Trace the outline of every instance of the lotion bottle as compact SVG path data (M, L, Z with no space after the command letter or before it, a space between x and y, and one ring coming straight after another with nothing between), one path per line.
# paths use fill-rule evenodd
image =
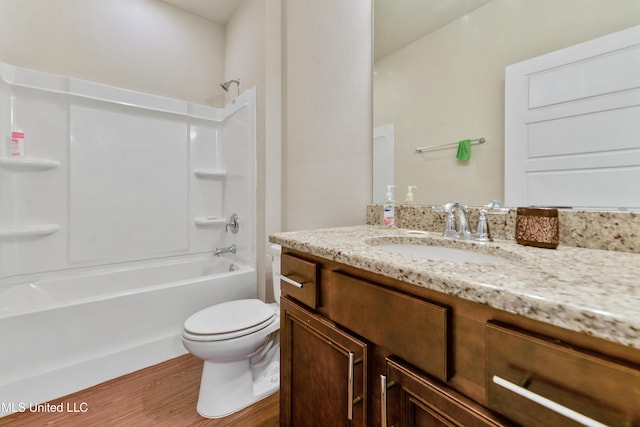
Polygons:
M416 186L408 186L408 189L405 200L405 204L410 205L414 204L414 198L413 189L419 188Z
M15 158L24 158L24 132L18 131L13 131L11 134L10 153L10 157Z
M393 197L393 193L392 189L394 189L396 185L387 185L386 201L383 206L383 227L388 228L395 228L395 205Z

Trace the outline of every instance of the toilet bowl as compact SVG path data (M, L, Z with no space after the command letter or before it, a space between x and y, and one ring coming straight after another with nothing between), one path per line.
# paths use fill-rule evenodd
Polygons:
M182 333L182 341L184 346L190 353L204 361L197 408L199 415L208 418L220 418L238 411L276 392L279 388L279 370L280 348L279 337L280 321L279 308L280 286L279 274L280 268L280 246L274 244L271 249L273 274L273 286L276 303L267 304L257 299L249 299L230 301L209 307L195 313L185 321Z

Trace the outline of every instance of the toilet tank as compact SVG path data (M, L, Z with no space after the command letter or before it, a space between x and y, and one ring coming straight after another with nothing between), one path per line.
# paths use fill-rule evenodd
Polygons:
M273 291L275 302L279 304L280 300L281 293L280 286L280 271L281 253L282 249L280 245L275 245L271 245L272 274L273 282Z

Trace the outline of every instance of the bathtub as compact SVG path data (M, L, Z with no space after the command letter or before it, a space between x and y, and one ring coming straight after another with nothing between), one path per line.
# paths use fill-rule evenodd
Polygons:
M0 280L0 417L37 403L45 402L186 353L179 338L184 320L198 310L217 303L231 300L256 297L256 272L253 266L242 265L237 258L215 257L204 255L80 269L17 277Z

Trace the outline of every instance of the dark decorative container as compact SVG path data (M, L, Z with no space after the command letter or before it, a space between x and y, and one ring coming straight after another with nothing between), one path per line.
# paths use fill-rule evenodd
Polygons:
M556 248L559 243L559 231L558 210L554 208L517 208L515 235L516 242L519 244L544 248Z

